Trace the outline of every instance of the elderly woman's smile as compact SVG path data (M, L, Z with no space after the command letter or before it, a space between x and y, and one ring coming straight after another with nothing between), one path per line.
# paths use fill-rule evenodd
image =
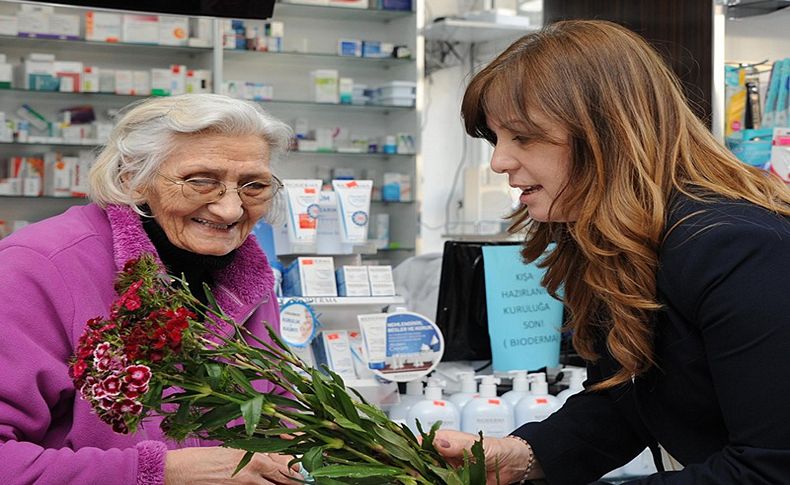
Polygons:
M220 134L201 134L197 135L178 135L172 152L159 169L160 174L146 193L146 200L153 216L174 245L197 254L220 256L226 254L240 246L247 237L256 223L266 212L269 203L252 203L234 189L253 182L273 183L269 162L269 147L263 138L254 135L232 136ZM213 182L218 187L213 192L206 188L206 195L195 191L194 184L200 188ZM191 186L183 181L192 181Z

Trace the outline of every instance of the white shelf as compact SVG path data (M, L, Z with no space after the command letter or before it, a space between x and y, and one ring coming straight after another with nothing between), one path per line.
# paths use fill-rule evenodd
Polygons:
M413 11L352 8L343 7L277 2L275 6L273 17L274 20L282 20L282 17L296 17L325 20L342 20L388 22L398 18L414 15Z
M467 43L477 43L505 39L513 39L537 30L537 28L527 28L521 26L455 19L446 19L427 25L423 28L422 33L426 40L432 40Z
M302 301L316 307L381 307L389 305L402 305L406 303L402 296L390 296L388 297L284 297L278 298L278 303L282 305L291 301Z

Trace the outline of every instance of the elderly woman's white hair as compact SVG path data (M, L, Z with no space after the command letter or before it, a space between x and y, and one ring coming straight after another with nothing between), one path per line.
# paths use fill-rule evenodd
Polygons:
M257 104L217 94L189 94L170 97L148 99L129 106L116 124L105 147L98 156L90 172L90 192L92 200L101 206L112 204L129 205L139 212L137 205L143 202L141 194L145 187L152 182L161 164L165 161L176 144L175 137L182 134L211 133L226 134L230 136L256 135L264 139L269 145L271 162L287 151L292 131L289 126L268 114Z

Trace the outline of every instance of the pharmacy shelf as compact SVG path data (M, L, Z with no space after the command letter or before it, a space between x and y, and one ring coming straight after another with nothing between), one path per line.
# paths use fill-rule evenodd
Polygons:
M122 48L122 55L145 54L155 53L159 55L165 55L169 53L180 53L197 55L207 54L213 51L212 47L196 47L116 42L105 42L81 40L73 40L38 37L23 37L4 35L0 35L0 44L5 48L28 48L33 47L38 50L53 51L59 51L79 49L88 49L92 51L102 51L119 54Z
M334 65L367 65L371 67L387 68L389 67L412 64L416 61L411 58L396 58L392 57L384 58L360 57L350 56L341 56L331 53L275 52L262 52L242 50L225 50L223 54L226 60L249 59L259 59L263 61L275 60L285 62L291 62L295 64L301 64L306 61L313 60L325 61L330 62Z
M371 203L377 204L388 205L408 205L413 204L416 202L414 200L402 201L389 201L377 199L378 200L371 200Z
M284 100L277 99L273 100L257 101L265 105L302 106L312 108L332 111L336 110L341 111L364 112L362 111L388 113L393 111L398 112L406 112L415 110L415 106L398 106L376 105L360 105L350 104L328 103L320 103L312 101L296 100Z
M278 304L283 305L292 301L301 301L316 307L382 307L390 305L401 305L405 304L405 299L401 296L391 296L387 297L284 297L278 298Z
M103 92L72 92L50 91L33 90L21 88L0 88L0 95L7 94L13 96L18 96L26 94L30 96L51 98L56 97L80 97L103 98L110 100L116 100L120 102L127 103L136 100L151 97L150 95L127 95Z
M362 9L328 6L299 4L293 3L276 3L273 15L273 20L281 20L281 17L295 17L325 20L344 20L365 21L388 22L395 19L413 15L415 12L409 11L370 9Z
M423 28L422 33L426 40L467 43L476 43L515 38L535 31L539 28L527 28L521 26L455 19L445 19L428 25Z
M328 156L342 158L381 158L386 159L390 158L407 159L417 156L414 154L391 154L376 152L377 153L363 152L347 152L325 151L297 151L296 150L288 152L288 156L299 157L304 156L310 158Z
M81 148L91 150L103 145L95 143L71 143L60 141L43 141L21 142L0 142L0 147L27 147L29 146L67 148Z
M0 198L14 199L35 200L57 200L62 201L66 203L71 204L82 202L89 202L89 198L85 197L78 197L46 196L34 196L12 195L6 195L0 194Z

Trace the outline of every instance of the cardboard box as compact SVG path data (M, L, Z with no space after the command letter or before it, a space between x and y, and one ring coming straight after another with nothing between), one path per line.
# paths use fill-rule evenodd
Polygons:
M178 46L187 45L187 41L189 36L189 17L181 16L159 15L159 44L164 45L173 45Z
M358 266L346 265L336 270L336 276L339 296L348 297L367 297L371 296L370 285L369 281L368 270L366 266Z
M299 257L285 269L283 280L283 291L285 296L337 296L337 289L334 270L334 263L332 257Z
M124 14L122 22L122 36L123 42L134 43L155 44L159 44L159 17L155 15L138 15Z
M347 330L324 330L313 340L312 345L316 365L319 369L321 365L325 365L344 379L356 379L356 374L354 370L353 358L351 352Z
M393 296L396 294L392 272L392 267L389 265L382 265L378 266L368 266L368 272L371 292L371 296Z
M120 41L122 37L122 27L123 23L122 14L93 11L88 11L85 15L85 32L86 40L116 43Z

